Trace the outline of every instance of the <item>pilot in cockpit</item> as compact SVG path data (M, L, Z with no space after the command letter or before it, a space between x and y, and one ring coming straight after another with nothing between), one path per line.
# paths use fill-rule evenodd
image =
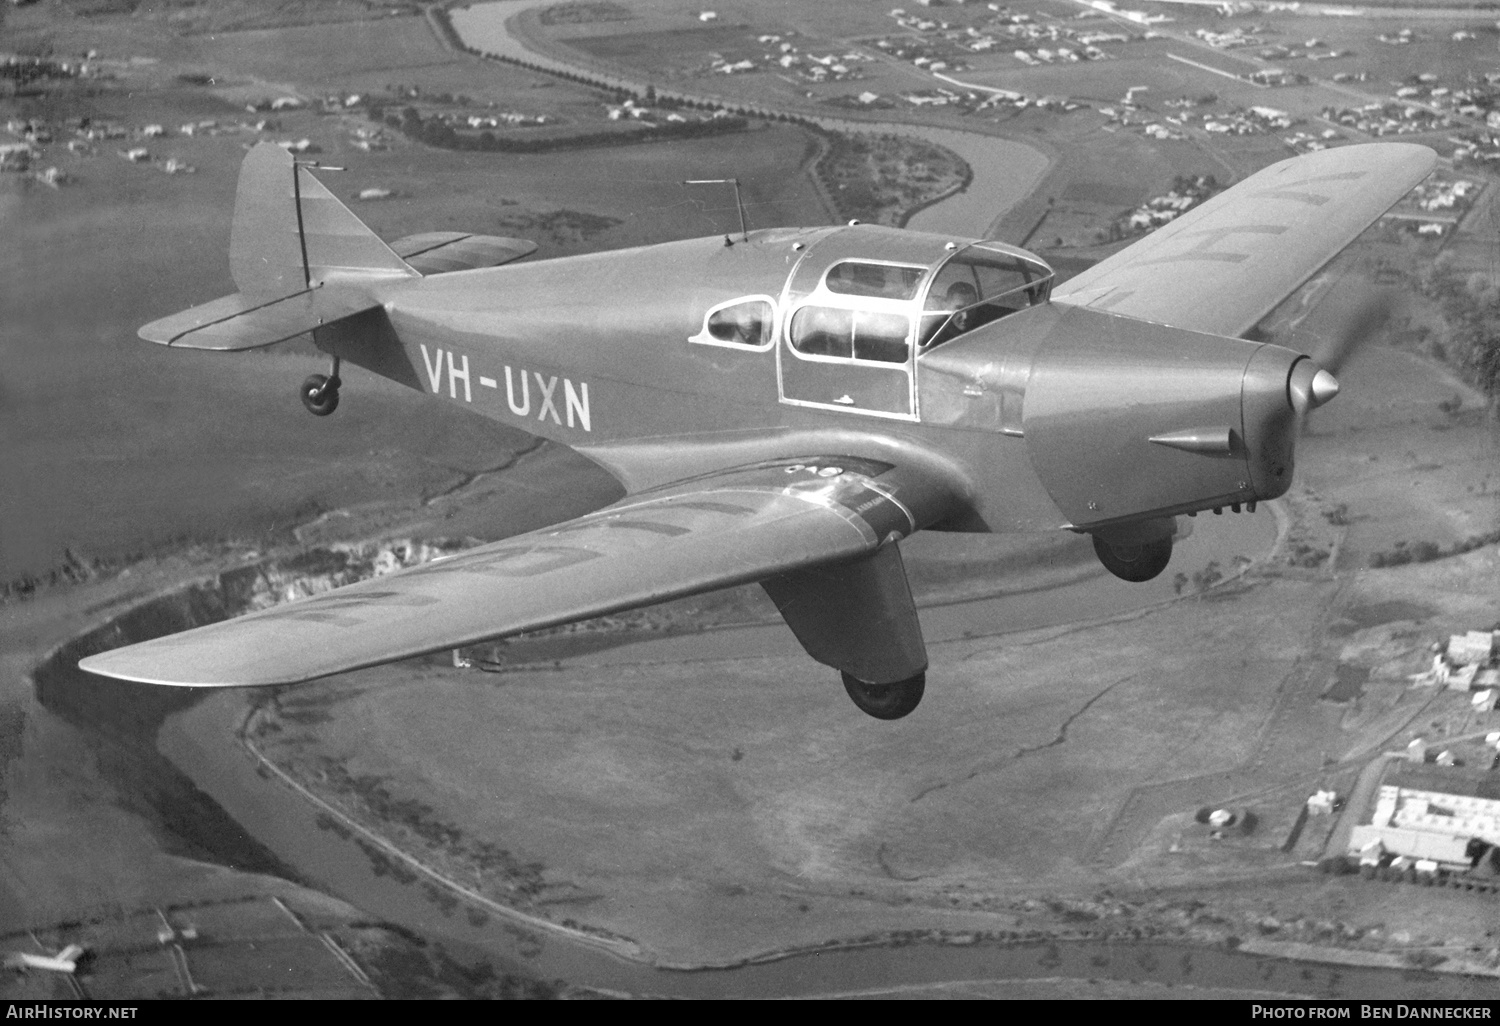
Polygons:
M961 334L968 329L969 314L966 309L979 301L978 292L974 285L965 281L957 281L949 286L944 295L944 308L953 311L957 311L949 321L950 329L948 335Z
M977 326L974 322L974 312L969 309L979 301L978 289L969 281L957 281L950 283L939 299L935 296L928 300L928 313L924 318L925 326L923 346L928 347L944 342Z

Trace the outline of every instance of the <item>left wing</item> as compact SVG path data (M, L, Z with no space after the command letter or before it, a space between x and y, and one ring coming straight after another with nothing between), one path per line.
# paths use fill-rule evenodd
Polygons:
M79 663L84 670L126 680L184 686L230 686L292 683L578 620L861 556L946 514L952 493L943 482L880 462L848 456L776 461L717 473L637 496L578 519L273 609L87 657Z
M1056 288L1052 299L1200 332L1235 337L1242 336L1428 175L1437 157L1429 148L1410 144L1367 144L1328 149L1275 163Z

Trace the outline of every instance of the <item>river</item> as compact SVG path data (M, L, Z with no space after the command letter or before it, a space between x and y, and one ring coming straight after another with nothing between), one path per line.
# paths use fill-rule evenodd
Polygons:
M798 112L828 130L843 132L893 132L917 137L956 152L970 167L974 179L966 189L915 213L906 225L913 230L970 237L982 226L986 237L991 236L1003 215L1037 188L1052 163L1046 155L1032 146L997 136L921 124L876 122L812 116ZM639 92L645 84L595 67L581 67L532 50L510 32L506 23L529 8L548 5L554 0L494 0L450 11L450 21L461 40L475 50L557 71L576 73L582 71L597 80Z

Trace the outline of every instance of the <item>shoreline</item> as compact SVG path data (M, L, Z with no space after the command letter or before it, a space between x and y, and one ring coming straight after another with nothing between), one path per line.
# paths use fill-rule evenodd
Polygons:
M538 917L489 898L445 876L374 831L366 827L345 811L314 793L262 753L248 735L262 707L251 700L240 726L235 732L237 740L256 762L304 800L339 820L347 828L360 834L387 854L405 863L471 903L502 917L532 928L546 930L563 936L571 942L598 948L616 956L653 965L639 945L627 939L614 940Z

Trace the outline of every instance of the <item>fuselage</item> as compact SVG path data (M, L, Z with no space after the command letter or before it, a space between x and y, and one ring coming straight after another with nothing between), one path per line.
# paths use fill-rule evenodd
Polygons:
M1290 436L1274 401L1298 355L1274 346L1204 335L1047 301L1053 273L1041 259L1003 244L863 225L757 231L371 285L388 321L356 319L318 331L321 348L408 385L579 451L604 466L634 492L720 468L785 457L846 453L940 472L960 494L965 514L922 526L967 530L1016 530L1087 526L1273 497L1290 481ZM1252 427L1246 416L1276 421Z

